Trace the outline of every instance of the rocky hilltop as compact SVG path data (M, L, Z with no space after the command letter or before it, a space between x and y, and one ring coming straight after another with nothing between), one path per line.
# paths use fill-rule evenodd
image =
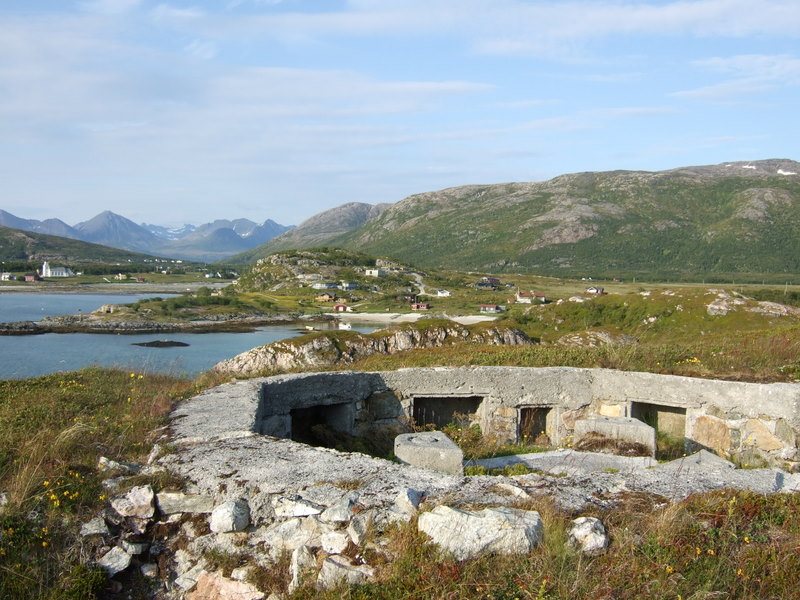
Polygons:
M562 175L548 181L464 186L414 195L389 206L378 215L337 235L330 228L323 243L401 259L420 266L516 272L527 271L555 275L629 276L639 274L666 277L706 274L789 273L800 271L800 163L784 159L685 167L659 172L633 171L588 172ZM252 252L246 259L253 260L278 249L307 247L321 244L323 238L297 237L291 232ZM325 222L330 211L308 220Z
M214 367L215 371L241 376L251 376L274 372L348 365L373 354L393 354L407 350L438 347L460 341L494 345L528 345L533 343L527 335L515 328L493 326L479 329L473 329L452 322L413 326L394 327L367 335L350 332L312 334L288 340L282 340L250 350L218 364Z

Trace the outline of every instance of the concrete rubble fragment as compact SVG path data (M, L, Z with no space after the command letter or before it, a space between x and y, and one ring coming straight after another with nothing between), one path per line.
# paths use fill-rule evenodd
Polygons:
M480 511L467 511L440 505L431 511L420 515L418 522L419 530L429 535L434 543L451 553L459 560L463 560L475 557L484 552L491 552L501 554L525 554L542 542L543 528L542 521L538 512L503 507L495 508L487 508Z
M397 435L395 439L394 448L394 455L403 463L444 472L454 475L463 475L463 452L447 435L440 431L432 431Z

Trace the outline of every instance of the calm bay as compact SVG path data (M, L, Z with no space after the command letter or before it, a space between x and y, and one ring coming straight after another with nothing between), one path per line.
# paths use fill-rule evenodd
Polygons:
M141 373L167 373L179 376L193 377L223 360L260 345L306 333L302 325L291 324L263 326L251 332L147 334L95 334L83 333L0 336L0 380L33 377L61 371L70 371L93 365L116 367ZM0 295L0 321L38 320L46 316L69 314L88 313L107 303L131 303L142 297L168 296L164 294L128 295L85 294L23 294L8 293ZM133 344L163 339L185 343L189 346L160 348L142 347ZM353 325L353 330L367 332L377 329L375 325Z

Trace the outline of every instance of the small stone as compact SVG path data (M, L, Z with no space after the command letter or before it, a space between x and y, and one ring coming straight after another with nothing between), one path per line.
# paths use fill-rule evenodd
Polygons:
M230 577L235 580L240 581L245 581L248 577L252 569L246 566L244 567L239 567L232 570Z
M210 573L204 570L198 576L195 589L186 595L186 600L220 600L230 598L234 598L237 600L262 600L266 595L248 583L237 581L224 577L221 573L217 572Z
M132 556L120 547L114 547L101 558L97 564L105 570L109 577L111 577L124 570L130 565Z
M331 523L342 523L350 521L355 500L359 495L358 494L349 494L343 497L337 502L321 513L320 520Z
M133 463L115 461L102 456L98 460L98 471L105 473L111 473L109 472L120 473L126 475L132 475L136 474L141 470L141 466Z
M354 517L349 524L346 530L351 540L355 545L360 546L362 545L369 533L370 528L372 524L372 513L361 513Z
M323 512L323 508L315 504L298 497L294 498L288 498L282 497L276 499L274 503L274 508L276 516L281 517L300 517L317 515Z
M153 489L150 485L133 487L127 494L112 499L111 504L114 509L121 515L125 517L133 517L139 519L149 519L153 517L155 513L154 498L154 493Z
M609 541L602 522L598 519L593 517L581 517L573 520L573 526L569 532L568 537L568 543L578 548L585 554L593 556L603 553L607 548Z
M343 532L330 532L323 535L321 539L322 549L329 554L340 554L344 552L350 541L349 536Z
M179 492L159 492L156 496L156 501L159 509L163 514L168 515L179 513L211 513L214 508L214 501L213 497L206 495L192 495Z
M121 547L127 552L132 555L138 555L143 553L147 551L149 547L149 543L141 541L121 540Z
M212 511L210 521L210 528L212 532L221 533L244 530L250 523L250 513L249 506L246 500L242 499L226 502L218 506Z
M158 444L154 444L154 445L150 452L146 461L146 465L152 465L155 461L162 453L162 447Z
M158 568L156 564L152 563L146 563L141 565L140 570L141 574L145 577L150 578L156 578L158 575Z
M287 590L290 594L295 590L302 585L309 575L309 571L316 568L317 565L315 556L308 546L300 546L293 551L291 556L290 567L291 580Z
M348 557L336 555L326 558L323 564L317 579L317 584L320 588L327 589L333 588L343 583L350 585L354 585L362 583L367 579L374 575L374 569L366 565L354 565Z
M416 513L424 493L410 488L406 488L397 495L394 502L393 508L399 512L414 515Z
M102 517L96 517L81 525L80 534L83 537L94 535L106 536L111 534L106 523Z

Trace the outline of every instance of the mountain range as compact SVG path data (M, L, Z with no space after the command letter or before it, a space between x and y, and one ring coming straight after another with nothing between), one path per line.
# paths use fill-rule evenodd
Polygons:
M262 225L246 219L219 220L199 226L187 225L175 229L145 224L139 225L124 217L109 211L105 211L91 219L71 226L58 219L49 219L42 221L20 218L0 209L0 225L24 231L63 237L126 250L189 260L213 262L258 246L292 228L267 219Z
M680 168L657 172L637 171L588 172L562 175L544 182L469 185L414 195L391 205L346 205L323 212L259 247L229 259L234 262L252 262L277 250L326 245L355 249L379 256L390 256L424 267L505 272L532 272L547 275L649 276L669 278L745 274L797 274L800 270L800 163L785 158ZM324 222L338 222L342 227L320 228Z

